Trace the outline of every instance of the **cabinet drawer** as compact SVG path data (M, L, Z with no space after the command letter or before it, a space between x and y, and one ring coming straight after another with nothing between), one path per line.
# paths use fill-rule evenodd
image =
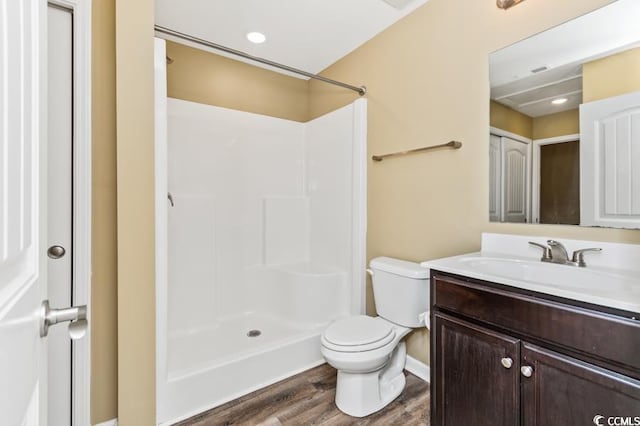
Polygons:
M478 281L465 281L432 271L433 303L436 309L444 309L523 336L532 338L583 354L595 360L599 359L615 367L617 371L640 379L640 322L596 311L555 302L533 295L518 293L518 289L509 290Z

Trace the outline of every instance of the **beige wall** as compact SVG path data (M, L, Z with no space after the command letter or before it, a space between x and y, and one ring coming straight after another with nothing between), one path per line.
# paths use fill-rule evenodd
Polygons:
M115 79L115 0L93 1L92 74L92 147L93 164L92 177L92 266L91 353L91 424L103 422L117 417L117 286L116 215L117 211L116 188L116 126Z
M523 136L532 140L533 135L532 131L533 122L532 118L513 109L492 100L490 102L490 126Z
M606 4L609 0L528 1L506 11L498 9L493 1L461 0L432 0L326 70L323 75L368 87L369 110L368 119L368 155L397 151L457 139L465 144L459 151L441 151L410 156L380 163L368 162L368 257L387 255L417 261L479 250L481 232L486 231L640 243L640 231L631 231L575 227L490 223L488 219L488 168L489 98L488 53ZM356 96L314 81L311 85L310 115L315 117L353 100ZM409 342L409 352L416 358L428 361L428 333L414 333Z
M580 133L579 116L579 109L574 109L535 118L532 121L532 139L536 140L560 136Z
M167 55L175 61L167 67L168 96L180 99L213 105L303 122L309 120L309 111L308 84L306 80L287 76L279 73L180 44L167 42Z
M544 116L532 118L528 116L496 102L491 100L490 105L490 126L514 133L530 139L542 139L571 134L575 134L579 133L579 110L577 109L551 114Z
M118 421L121 426L141 426L154 425L156 416L155 397L155 243L154 118L154 0L116 0L116 83L117 126L118 280L117 300L118 306Z
M636 91L640 91L640 48L635 48L585 64L583 66L583 100L585 103Z
M505 106L494 101L490 101L490 126L514 133L530 139L542 139L571 134L575 134L579 133L579 110L575 109L533 118Z

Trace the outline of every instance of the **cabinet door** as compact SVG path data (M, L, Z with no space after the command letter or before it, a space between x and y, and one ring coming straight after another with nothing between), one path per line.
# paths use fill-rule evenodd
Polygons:
M433 408L434 425L458 426L480 426L519 425L519 372L520 346L518 340L440 313L434 313L435 345L435 373L434 377L435 401Z
M587 363L529 344L523 344L522 353L522 367L532 367L531 377L522 377L522 393L523 425L545 425L582 426L592 424L638 424L636 423L608 423L608 418L613 416L640 418L640 381L635 380Z

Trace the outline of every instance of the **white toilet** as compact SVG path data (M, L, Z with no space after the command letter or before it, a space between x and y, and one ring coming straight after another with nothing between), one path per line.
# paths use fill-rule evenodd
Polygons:
M337 320L330 324L321 337L321 352L328 363L338 370L335 402L338 408L346 414L356 417L363 417L380 410L400 395L405 385L405 378L403 371L406 360L406 346L402 339L414 328L425 326L425 316L428 324L429 290L428 270L416 263L384 257L378 257L370 261L370 272L372 276L375 304L379 317L359 315Z

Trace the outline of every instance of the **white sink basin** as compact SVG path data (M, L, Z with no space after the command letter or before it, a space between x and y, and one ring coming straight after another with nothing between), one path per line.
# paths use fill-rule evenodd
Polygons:
M612 272L590 268L583 268L572 266L517 259L476 256L460 258L460 263L479 272L514 280L524 281L561 288L582 290L591 289L605 293L636 291L640 291L637 280L632 275L621 272Z
M611 269L600 267L580 267L547 263L536 260L496 253L473 253L421 263L424 267L534 291L605 306L640 313L640 272L631 270Z

